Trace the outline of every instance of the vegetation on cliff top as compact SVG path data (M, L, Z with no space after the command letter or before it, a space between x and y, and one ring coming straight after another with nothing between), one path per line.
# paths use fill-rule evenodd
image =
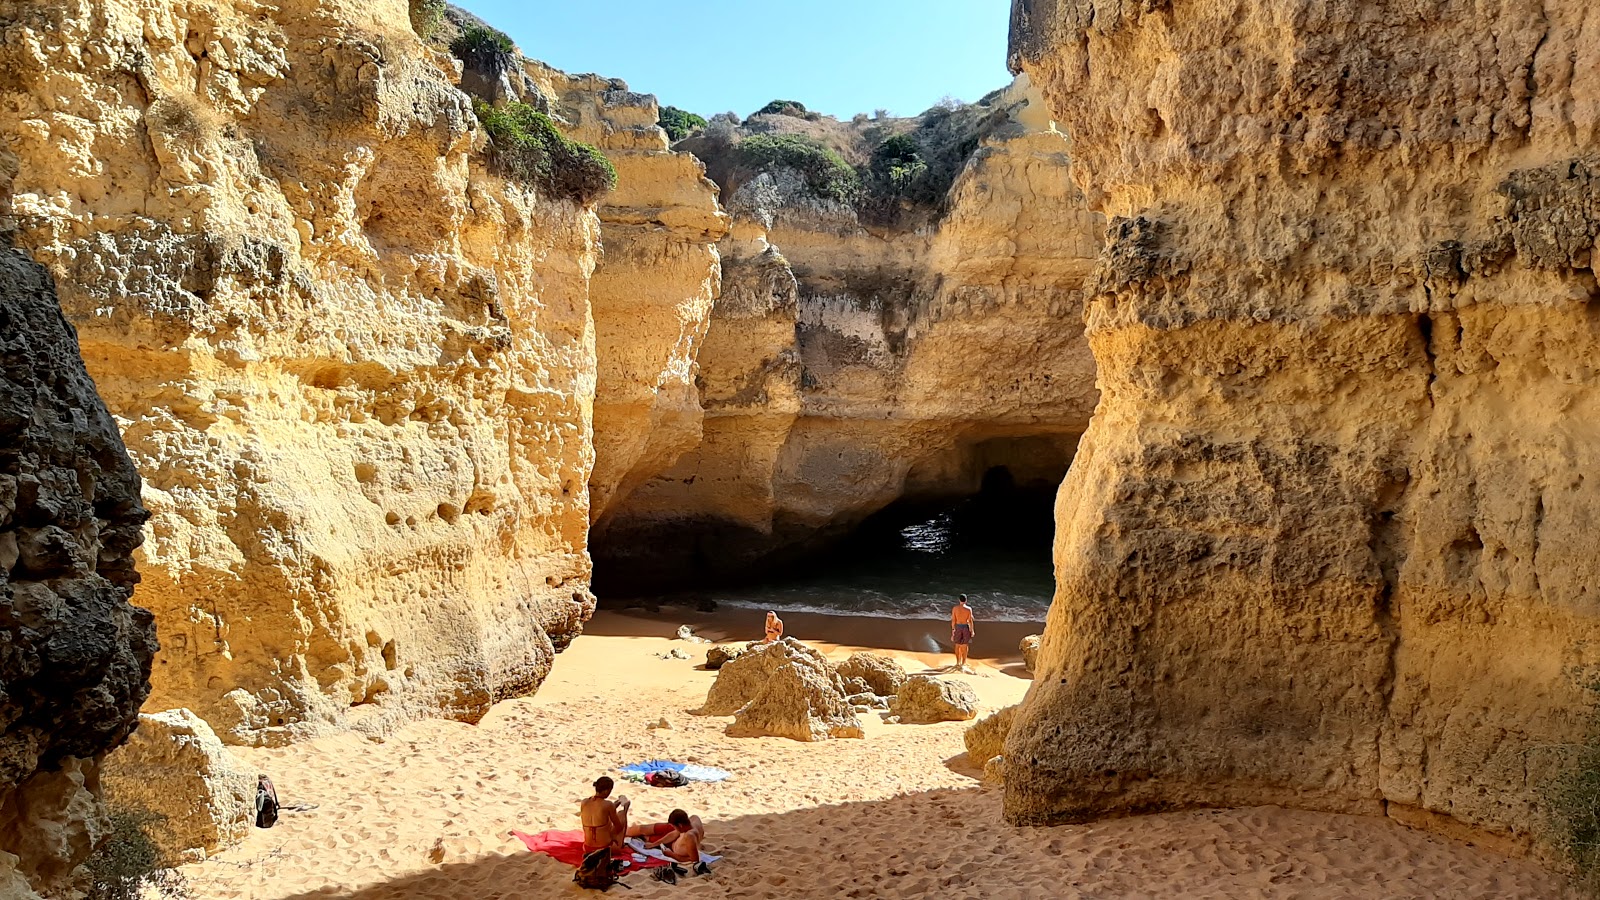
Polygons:
M515 66L518 54L514 43L508 35L488 26L468 21L449 45L450 52L473 70L495 79Z
M860 174L839 153L806 136L789 134L760 134L749 137L739 144L736 151L741 161L751 169L760 170L782 167L793 169L802 175L817 197L843 202L852 202L860 191Z
M596 147L566 138L548 116L519 101L493 106L481 100L474 100L474 110L488 135L491 166L501 176L545 192L550 196L586 205L593 202L615 186L617 175L612 164Z
M665 106L660 109L658 117L658 125L665 130L670 141L674 143L703 130L708 126L707 120L700 116L672 106Z
M769 115L782 115L814 121L821 119L820 114L809 111L801 102L790 100L773 100L752 114L752 116Z

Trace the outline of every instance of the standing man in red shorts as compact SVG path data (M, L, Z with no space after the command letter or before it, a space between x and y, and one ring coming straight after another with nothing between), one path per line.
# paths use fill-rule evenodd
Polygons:
M951 611L952 637L957 667L967 671L967 661L970 644L975 634L973 611L967 601L967 595L961 594L957 604Z

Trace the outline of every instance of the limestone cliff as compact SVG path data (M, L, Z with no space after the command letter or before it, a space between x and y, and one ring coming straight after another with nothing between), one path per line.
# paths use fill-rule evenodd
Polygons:
M472 719L496 698L533 689L592 608L586 542L595 361L587 288L600 240L595 212L488 175L480 151L484 140L451 60L422 46L400 1L293 0L285 3L0 1L0 131L20 163L13 200L19 242L59 278L62 307L79 329L85 358L145 480L144 500L153 515L140 557L140 601L156 612L162 644L150 708L192 707L227 741L272 742L332 725L436 712Z
M744 172L712 143L689 141L721 181L735 226L722 243L723 289L698 360L700 398L706 410L703 441L668 470L633 490L599 526L593 543L599 575L620 591L673 578L734 574L761 560L792 555L842 532L899 498L974 494L987 470L1005 465L1019 481L1055 485L1095 404L1093 364L1082 337L1080 289L1103 228L1068 178L1068 146L1023 83L980 104L941 116L979 118L986 124L934 208L884 224L881 212L818 197L802 173L784 166ZM766 115L750 122L736 141L786 128L845 142L848 125ZM880 121L857 126L883 134L910 126Z
M603 251L590 283L598 365L594 411L595 465L589 482L592 519L601 520L613 501L671 466L701 439L702 407L694 382L696 361L710 321L712 302L720 291L721 269L717 243L729 230L714 184L704 177L704 166L691 153L669 151L654 96L629 91L623 82L592 76L571 76L530 61L527 68L577 138L600 148L618 169L617 186L599 207Z
M1006 746L1008 817L1032 824L1186 805L1272 803L1378 813L1524 838L1539 819L1536 788L1559 760L1550 747L1573 736L1581 698L1575 681L1600 662L1591 527L1599 511L1595 310L1600 298L1593 269L1600 218L1600 8L1580 0L1373 2L1018 0L1014 12L1013 61L1034 78L1074 143L1076 173L1092 203L1113 218L1087 315L1103 398L1057 504L1057 591L1032 688Z
M69 887L73 870L86 858L104 825L97 789L101 757L128 737L146 693L155 639L150 613L127 602L138 579L132 559L146 516L139 499L139 478L81 360L73 331L61 314L48 274L9 245L9 233L0 221L0 896L20 899ZM0 213L12 163L0 150Z

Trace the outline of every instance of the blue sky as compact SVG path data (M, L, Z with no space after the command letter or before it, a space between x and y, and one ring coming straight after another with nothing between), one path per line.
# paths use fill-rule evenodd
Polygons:
M843 118L884 107L897 115L916 115L948 94L969 102L1010 82L1005 63L1010 0L808 0L801 2L718 0L684 3L661 0L454 0L514 38L525 54L570 72L593 72L625 79L633 90L656 94L662 102L705 115L732 110L743 117L773 99L793 99L822 112Z

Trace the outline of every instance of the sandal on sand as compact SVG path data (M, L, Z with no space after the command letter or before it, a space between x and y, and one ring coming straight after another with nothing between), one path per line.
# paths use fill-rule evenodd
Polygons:
M712 873L708 863L701 861L695 864L693 868L693 874L700 876L708 876Z
M650 877L655 880L675 885L677 881L677 876L674 866L659 867L651 871Z

